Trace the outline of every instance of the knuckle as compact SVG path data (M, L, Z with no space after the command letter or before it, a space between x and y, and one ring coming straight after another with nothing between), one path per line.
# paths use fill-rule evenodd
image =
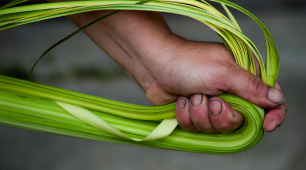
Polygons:
M257 92L261 90L262 84L262 80L259 78L261 77L253 76L254 75L250 76L249 81L249 86L250 90L254 91L252 92Z
M280 111L282 112L277 113L277 117L279 120L281 124L284 120L286 115L286 109L284 110Z
M251 74L248 80L247 89L246 93L250 94L251 95L247 95L246 94L245 99L250 101L251 100L254 98L257 98L259 96L264 95L262 94L266 92L264 85L264 84L261 79L262 78L252 75Z

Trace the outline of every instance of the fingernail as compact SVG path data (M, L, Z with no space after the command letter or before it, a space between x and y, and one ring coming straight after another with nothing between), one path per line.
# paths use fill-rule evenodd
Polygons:
M281 104L285 102L285 97L284 93L276 89L271 87L268 93L268 99L273 103L277 104Z
M202 102L202 95L196 94L197 95L192 95L191 98L191 105L195 107L199 106Z
M221 114L222 110L222 105L220 101L218 100L213 100L209 101L209 111L212 116L217 116Z
M184 109L186 106L186 99L180 98L179 98L176 103L176 107L179 109Z

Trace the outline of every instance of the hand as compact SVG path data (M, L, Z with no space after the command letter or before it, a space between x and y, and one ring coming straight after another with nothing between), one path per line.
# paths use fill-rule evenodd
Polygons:
M243 122L243 117L235 110L231 109L228 103L221 99L216 97L209 98L207 95L217 95L225 92L235 94L256 104L264 108L268 108L266 116L264 120L264 130L271 131L282 124L286 111L286 107L284 103L285 96L281 91L280 86L277 84L274 89L263 83L260 78L255 76L238 66L224 45L216 43L197 42L189 41L185 41L175 49L171 55L171 59L157 75L146 91L149 100L158 105L168 103L177 99L176 113L179 124L185 129L196 132L200 131L216 133L219 132L227 132L237 129Z
M210 96L217 95L223 93L229 93L237 95L261 107L266 109L266 114L263 128L267 131L272 131L282 123L286 114L285 97L278 84L273 88L262 82L260 78L251 74L240 67L235 63L233 58L227 50L224 45L218 43L196 42L186 40L176 35L172 34L167 24L160 13L153 12L133 11L123 11L86 29L85 33L99 46L124 68L126 71L144 90L148 99L155 105L161 105L177 101L176 113L179 124L184 128L188 130L210 132L214 133L231 131L237 128L242 124L243 120L242 116L236 111L230 108L227 102L219 98ZM110 12L108 11L93 12L75 15L68 17L79 26L82 26L98 17Z

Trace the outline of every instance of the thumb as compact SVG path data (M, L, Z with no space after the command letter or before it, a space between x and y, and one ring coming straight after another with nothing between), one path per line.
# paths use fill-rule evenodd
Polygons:
M230 92L228 93L234 94L251 102L261 107L266 108L272 108L285 102L285 96L283 92L272 87L265 83L258 77L238 66L230 72L230 80L227 84L225 91Z

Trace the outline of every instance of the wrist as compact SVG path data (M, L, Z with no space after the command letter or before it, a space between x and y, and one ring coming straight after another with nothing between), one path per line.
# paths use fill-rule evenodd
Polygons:
M145 91L151 83L155 81L162 71L162 70L172 59L178 48L185 40L176 35L172 34L166 22L160 13L155 12L133 11L123 11L102 20L84 30L85 33L101 48L119 64ZM94 12L84 13L68 16L68 18L74 22L77 26L81 27L98 18L107 14L112 11L96 11Z
M162 17L160 13L139 11L122 11L93 25L85 30L85 33L100 47L107 53L145 90L158 75L168 62L171 61L172 53L174 53L178 45L182 43L183 39L171 33L170 29ZM93 12L75 15L70 17L78 26L82 26L91 21L110 12L111 11L96 11L98 12Z

